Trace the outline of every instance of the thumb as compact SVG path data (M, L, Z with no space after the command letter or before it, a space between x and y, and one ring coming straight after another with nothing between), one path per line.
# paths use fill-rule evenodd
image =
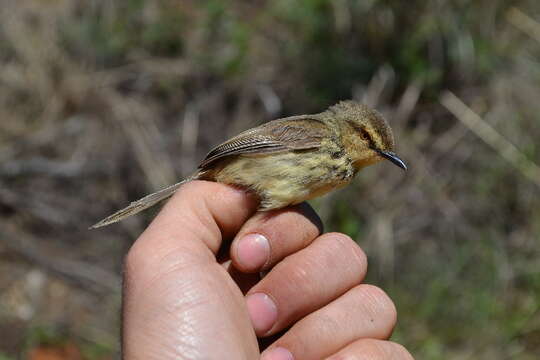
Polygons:
M181 187L132 246L126 258L126 266L129 266L130 276L137 276L140 284L151 280L156 275L156 267L164 268L163 260L169 255L179 253L195 262L215 262L215 255L221 246L223 239L233 238L245 221L255 212L257 205L256 200L244 191L218 183L197 180L187 183Z
M130 249L125 261L123 309L123 350L126 358L145 358L144 354L162 354L161 359L175 358L163 355L182 354L183 347L196 347L204 339L218 339L221 335L217 331L226 331L228 340L225 351L235 353L242 349L252 353L257 352L256 341L244 304L242 294L221 266L216 261L215 255L221 246L223 239L232 238L257 207L256 200L244 192L222 184L203 181L193 181L182 186ZM212 346L205 346L207 350L212 350ZM250 346L245 349L246 339Z

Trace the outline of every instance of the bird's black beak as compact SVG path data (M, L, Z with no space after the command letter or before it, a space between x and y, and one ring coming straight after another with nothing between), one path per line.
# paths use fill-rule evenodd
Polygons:
M403 160L400 159L396 154L392 152L382 151L378 151L381 156L387 159L396 165L404 170L407 170L407 167Z

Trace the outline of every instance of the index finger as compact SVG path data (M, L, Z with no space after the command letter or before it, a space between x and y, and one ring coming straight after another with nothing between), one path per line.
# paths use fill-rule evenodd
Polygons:
M323 230L322 221L308 203L302 203L287 208L265 212L260 212L251 217L240 229L231 245L231 258L236 268L244 272L250 273L266 270L287 256L309 245Z

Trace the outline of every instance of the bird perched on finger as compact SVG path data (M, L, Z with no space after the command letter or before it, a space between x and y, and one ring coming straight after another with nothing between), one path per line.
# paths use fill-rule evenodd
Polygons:
M301 115L278 119L245 131L212 149L201 163L193 175L180 182L142 198L102 220L90 228L96 228L112 224L152 206L169 197L184 183L191 180L207 180L241 187L256 194L260 200L259 210L264 211L286 207L320 196L334 189L340 188L350 183L360 169L383 160L388 160L406 171L407 165L395 154L395 143L391 128L381 114L365 105L352 101L342 101L321 113L310 115Z

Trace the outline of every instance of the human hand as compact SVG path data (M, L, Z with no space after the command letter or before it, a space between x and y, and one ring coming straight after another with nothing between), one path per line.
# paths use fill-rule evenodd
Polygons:
M312 209L304 204L276 211L255 213L257 202L244 192L218 183L195 181L183 185L133 246L126 257L124 277L123 328L123 355L125 359L263 359L267 360L294 359L413 359L401 345L388 341L396 320L396 310L388 296L377 287L361 284L367 269L366 255L350 238L342 234L330 233L319 236L321 229L320 221ZM261 356L258 339L273 339ZM221 254L220 249L232 239L230 256ZM268 271L261 280L259 271Z

